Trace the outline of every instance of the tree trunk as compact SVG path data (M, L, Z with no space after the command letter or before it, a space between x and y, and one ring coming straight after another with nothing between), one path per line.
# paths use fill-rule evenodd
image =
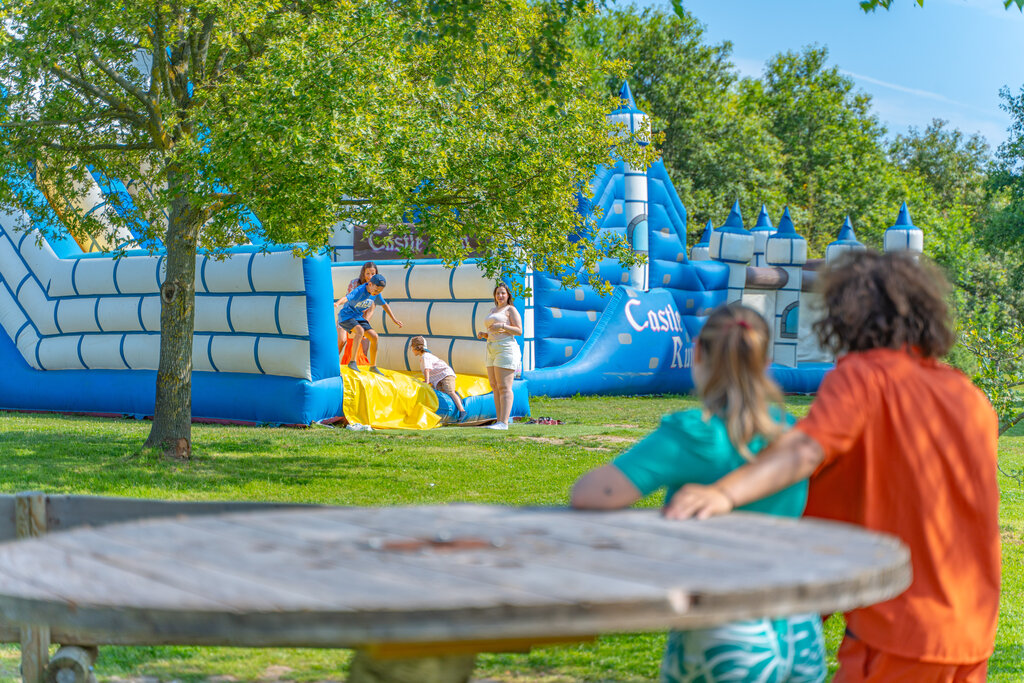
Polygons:
M181 459L189 459L191 452L191 383L195 298L195 267L198 231L190 202L186 197L175 196L174 189L182 179L173 172L168 172L168 184L172 197L165 243L166 255L164 262L165 278L161 288L161 321L160 350L153 424L144 447L160 449L165 455Z

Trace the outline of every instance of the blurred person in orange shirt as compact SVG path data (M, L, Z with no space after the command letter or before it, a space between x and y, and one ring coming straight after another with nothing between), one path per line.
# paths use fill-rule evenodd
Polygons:
M1000 586L999 492L996 477L998 417L985 397L963 374L939 361L955 342L945 297L949 287L939 270L907 253L852 253L823 274L820 287L826 312L815 328L820 340L838 355L836 366L825 378L808 415L766 449L756 461L707 486L689 485L679 490L665 510L672 518L704 518L724 513L811 476L806 515L851 523L899 537L911 550L913 584L897 598L846 613L847 631L838 654L840 667L833 683L908 681L916 683L984 682L996 632Z

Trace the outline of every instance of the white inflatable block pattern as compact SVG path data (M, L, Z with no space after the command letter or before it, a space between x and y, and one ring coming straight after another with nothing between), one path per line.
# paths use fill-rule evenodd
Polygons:
M752 232L755 242L754 246L753 265L757 267L762 267L766 265L765 255L769 236L773 232L766 230L756 230Z
M99 324L103 332L138 332L143 330L138 313L142 297L98 297L98 307L96 314L99 320ZM70 332L77 332L85 330L64 330ZM93 301L97 299L89 299Z
M480 341L429 336L425 338L427 346L432 353L451 365L457 374L468 374L486 376L486 342ZM419 361L408 349L408 336L389 336L380 338L378 353L378 365L401 370L407 367L415 372L419 370Z
M111 343L120 344L128 367L132 369L157 369L159 358L159 335L130 334L124 336L118 341L111 340Z
M40 335L53 335L61 332L57 327L54 314L54 302L47 299L42 290L34 279L29 279L21 289L18 298L21 308L28 315Z
M767 264L775 266L797 265L807 263L807 242L803 239L791 239L783 237L774 236L767 241L765 259Z
M120 342L114 343L108 335L83 335L80 347L81 355L86 367L91 368L120 369L129 369L120 355Z
M117 261L109 259L58 259L47 243L36 244L37 232L19 235L17 243L0 224L0 270L4 275L4 286L0 287L0 322L28 363L38 369L156 369L159 357L159 335L138 332L154 332L160 329L160 302L158 294L162 269L162 257L128 257ZM206 263L207 287L249 293L255 287L275 292L294 291L299 295L256 295L232 297L197 296L196 369L213 369L210 359L220 371L274 374L310 378L309 340L248 336L243 333L308 336L301 260L285 252L266 254L241 254L218 263L204 256L197 259L197 269ZM243 273L243 283L226 281L225 275ZM214 335L212 340L202 332L231 332L234 325L234 334ZM19 279L15 285L8 281L13 276ZM24 261L32 265L31 274ZM45 278L44 286L36 278Z
M826 252L825 256L826 262L830 264L836 261L839 257L848 252L855 251L862 251L867 249L866 245L860 244L855 245L851 244L845 244L831 243L826 248Z
M261 366L265 374L297 377L311 379L311 373L308 340L292 339L273 337L260 337L256 348Z
M102 258L83 258L72 261L72 272L71 281L73 293L81 296L111 294L110 287L113 282L113 274L116 262L112 259ZM156 285L155 280L152 285Z
M78 357L78 347L82 337L78 335L64 335L54 337L44 338L39 342L38 353L39 362L45 370L69 369L85 369Z
M49 268L50 274L49 295L53 297L73 296L77 295L157 294L166 274L164 256L128 256L118 260L102 258L54 259ZM305 290L301 260L288 252L254 253L235 254L221 260L202 255L196 257L196 291L204 293L224 293L277 292L299 293Z
M29 326L16 340L16 346L21 353L26 362L33 368L37 370L42 370L35 355L39 347L39 337Z
M232 331L228 321L228 305L232 297L226 296L210 296L196 297L196 303L194 323L196 332L215 332L228 333Z
M101 331L96 322L96 308L97 298L80 298L61 299L56 301L53 306L57 320L58 326L63 333L72 332L97 332Z
M108 289L107 293L121 292L123 294L155 294L158 290L157 278L159 273L158 266L159 259L155 257L126 257L115 262L113 287ZM51 290L51 295L55 294Z
M249 336L198 335L194 336L193 357L193 369L197 371L213 371L259 374L261 368L267 374L306 378L310 378L309 343L305 340ZM158 363L160 338L154 334L110 335L97 334L93 335L67 335L44 338L38 342L39 364L45 370L78 369L156 369ZM34 361L36 344L32 343L27 357Z
M10 338L14 340L17 333L24 325L27 320L21 310L16 306L12 295L6 286L0 285L0 325Z
M151 332L159 331L161 326L160 323L161 305L159 297L154 296L142 297L141 312L141 317L144 330Z
M331 247L352 248L354 239L354 234L351 225L348 221L340 221L333 226L332 235L328 242Z
M718 231L713 232L710 239L709 254L712 259L729 263L740 263L745 264L749 263L753 255L754 247L754 238L752 234L744 234Z
M11 287L12 289L16 288L29 273L28 269L22 260L13 243L8 239L0 239L0 271Z
M909 251L915 253L923 253L923 230L917 229L888 228L884 234L883 244L885 252L898 251Z
M626 205L627 215L630 211L630 204L634 202L647 202L648 196L648 181L646 173L640 171L636 171L630 164L625 164L624 191Z
M490 300L494 282L486 277L482 271L473 264L458 266L453 271L438 263L428 263L418 264L414 262L408 269L402 264L385 264L379 266L379 271L389 282L382 295L387 301L407 299L420 300ZM332 267L332 277L335 301L346 295L349 282L358 277L362 263L351 263Z

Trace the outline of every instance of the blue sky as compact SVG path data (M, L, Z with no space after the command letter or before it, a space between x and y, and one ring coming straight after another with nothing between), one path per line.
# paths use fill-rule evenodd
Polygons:
M766 60L775 54L815 43L829 47L831 64L837 66L873 98L875 112L893 134L903 132L910 126L925 127L934 118L944 118L963 131L982 133L994 147L1005 138L1010 119L999 107L998 90L1006 84L1016 95L1024 84L1024 16L1015 8L1005 11L1001 0L926 0L923 8L911 0L895 0L892 10L864 14L855 0L684 0L684 6L706 26L706 37L715 44L729 39L733 44L733 62L743 75L759 76ZM670 0L650 0L641 3L671 9Z

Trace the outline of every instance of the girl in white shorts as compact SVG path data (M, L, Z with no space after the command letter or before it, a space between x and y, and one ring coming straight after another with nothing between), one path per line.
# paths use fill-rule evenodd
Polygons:
M493 289L494 306L489 313L485 321L487 330L478 333L478 338L487 339L486 364L488 376L495 403L497 422L486 427L493 429L507 430L511 412L513 396L512 385L515 375L521 364L521 350L514 337L522 334L522 323L518 312L513 306L513 297L507 285L500 283Z

